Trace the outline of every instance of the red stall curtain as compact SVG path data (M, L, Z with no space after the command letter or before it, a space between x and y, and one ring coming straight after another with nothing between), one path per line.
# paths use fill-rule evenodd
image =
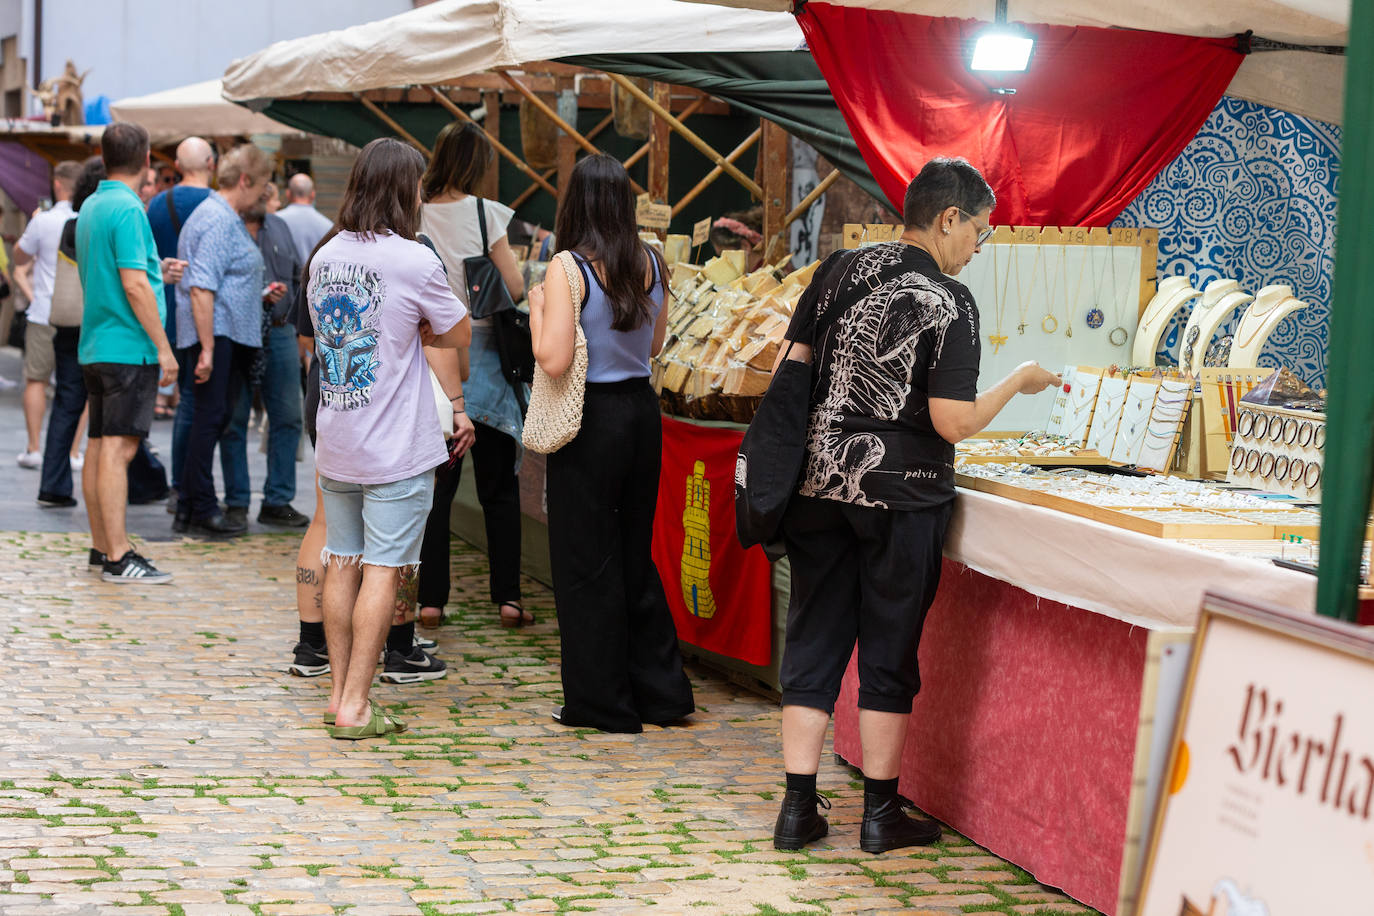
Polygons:
M652 551L680 639L698 647L756 665L768 665L771 659L772 611L771 566L760 548L742 548L736 535L734 508L734 473L742 432L736 429L707 427L663 417L662 460Z
M1231 81L1243 58L1233 39L1210 39L1141 31L1040 25L1023 25L1036 39L1030 66L1026 73L972 73L967 62L974 40L987 23L809 2L796 14L810 48L871 171L899 214L906 186L925 161L936 156L963 156L982 171L999 198L992 220L999 225L1105 226L1115 218L1194 137ZM1014 89L1015 94L998 94L997 88Z

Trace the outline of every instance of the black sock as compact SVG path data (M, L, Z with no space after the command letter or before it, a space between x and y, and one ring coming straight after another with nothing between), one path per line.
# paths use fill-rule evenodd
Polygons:
M387 649L409 655L413 646L415 625L413 621L408 623L394 625L390 628L387 639Z
M300 641L315 647L320 647L326 645L326 640L323 622L309 622L302 620L300 624Z
M816 794L817 778L817 774L795 774L790 772L786 774L786 787L788 791L796 790L813 795Z
M898 792L898 778L884 779L880 780L871 778L866 776L864 780L864 790L866 794L872 794L884 796L895 796Z

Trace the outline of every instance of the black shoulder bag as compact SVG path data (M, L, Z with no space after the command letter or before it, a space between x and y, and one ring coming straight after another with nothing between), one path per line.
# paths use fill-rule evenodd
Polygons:
M478 197L477 204L479 225L483 249L483 255L465 258L463 262L468 296L468 307L474 319L490 318L503 378L512 387L523 416L528 407L524 386L533 382L535 362L528 314L517 308L496 265L491 260L484 201Z
M737 537L744 548L759 544L772 562L780 559L787 553L781 538L781 522L801 476L806 449L806 435L810 410L810 398L814 376L815 346L829 328L847 312L850 306L835 305L823 321L818 319L812 324L812 363L805 363L788 359L794 341L789 341L783 357L741 442L735 472L735 508Z

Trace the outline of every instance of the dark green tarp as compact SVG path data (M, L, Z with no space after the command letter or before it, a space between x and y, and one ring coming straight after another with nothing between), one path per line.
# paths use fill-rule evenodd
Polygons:
M1328 356L1328 432L1324 457L1318 600L1317 610L1322 614L1354 621L1358 608L1358 577L1374 478L1374 380L1370 367L1370 355L1374 350L1374 305L1366 295L1374 290L1374 261L1366 253L1374 222L1374 82L1367 77L1374 65L1374 4L1352 2L1347 54L1345 111L1336 258Z
M771 121L811 146L878 201L887 202L864 161L816 63L807 50L770 52L601 55L577 56L561 59L566 63L698 89L726 101L736 107Z

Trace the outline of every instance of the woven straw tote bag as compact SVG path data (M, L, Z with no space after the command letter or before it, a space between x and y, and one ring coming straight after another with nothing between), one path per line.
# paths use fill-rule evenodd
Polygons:
M580 323L580 312L584 294L582 274L570 251L561 251L555 257L567 277L573 306L575 337L572 363L562 375L556 378L549 376L536 363L528 412L525 419L522 438L525 448L544 454L555 452L577 436L582 421L588 361L587 341Z

